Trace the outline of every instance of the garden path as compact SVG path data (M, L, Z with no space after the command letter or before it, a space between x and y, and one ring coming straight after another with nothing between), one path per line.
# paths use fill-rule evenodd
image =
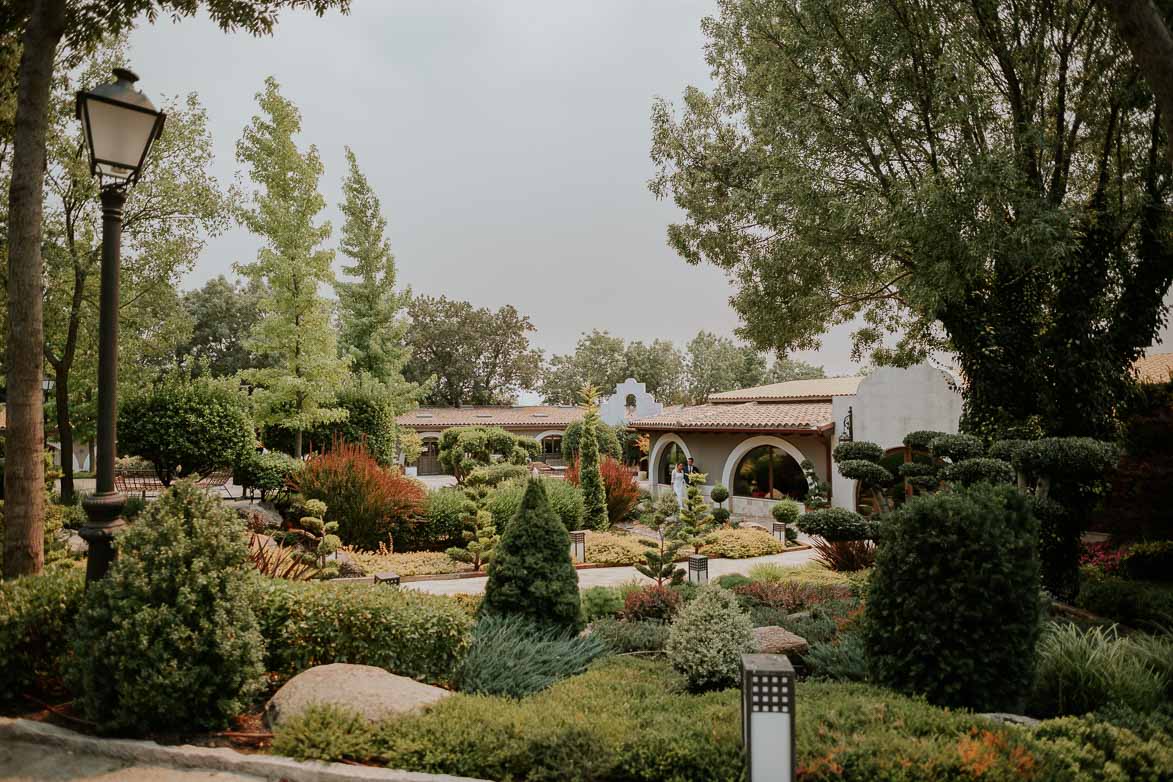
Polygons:
M710 579L733 573L745 574L754 565L767 563L790 567L796 567L816 559L818 553L810 548L787 553L744 559L709 559ZM651 581L631 567L581 569L577 571L580 589L596 586L616 586L633 581ZM487 577L476 578L418 581L404 583L404 588L437 594L478 594L484 591Z

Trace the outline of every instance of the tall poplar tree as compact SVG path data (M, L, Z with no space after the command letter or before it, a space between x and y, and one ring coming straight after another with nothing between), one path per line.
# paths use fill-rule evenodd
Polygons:
M334 283L332 268L333 252L320 246L332 233L329 222L314 222L326 204L317 187L324 169L315 146L302 153L293 139L302 127L298 109L280 94L278 82L270 76L258 97L261 113L253 118L237 145L237 159L248 168L256 188L248 205L240 210L240 221L265 241L254 262L236 268L265 291L259 303L260 319L250 335L250 350L273 359L273 366L244 370L242 377L257 388L254 395L262 422L293 430L295 457L302 455L302 433L315 425L345 419L345 411L328 407L347 376L347 361L339 357L329 302L317 293L322 285Z
M604 529L609 526L605 489L601 474L599 463L600 457L596 432L599 425L598 408L597 403L598 393L594 386L588 385L583 387L581 394L585 409L579 456L580 485L584 496L585 514L584 523L587 528Z

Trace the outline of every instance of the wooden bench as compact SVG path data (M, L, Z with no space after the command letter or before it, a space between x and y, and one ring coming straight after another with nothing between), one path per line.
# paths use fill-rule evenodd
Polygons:
M144 500L149 496L157 496L166 489L153 468L117 468L114 477L115 489L129 496L138 495ZM207 477L200 477L196 484L206 491L223 491L231 500L232 496L227 487L232 477L232 469L213 470Z

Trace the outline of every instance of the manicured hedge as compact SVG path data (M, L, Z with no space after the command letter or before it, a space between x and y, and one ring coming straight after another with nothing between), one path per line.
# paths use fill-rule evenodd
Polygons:
M740 559L758 557L781 553L785 546L769 533L757 528L740 528L738 529L721 529L715 532L716 540L704 546L700 552L707 556Z
M578 530L583 528L585 514L582 493L579 488L559 479L542 479L551 506L568 531ZM492 514L498 533L502 534L508 524L517 513L521 506L521 500L525 491L526 483L524 479L504 482L488 497L487 508Z
M1076 601L1078 607L1105 618L1136 628L1162 632L1173 626L1173 586L1156 582L1134 581L1102 574L1093 568L1083 568L1080 589Z
M285 675L293 675L312 666L337 662L373 665L400 675L434 683L447 683L467 650L473 620L455 600L383 585L260 580L257 613L266 642L266 669Z
M25 577L0 583L0 703L14 700L33 686L40 677L56 677L60 675L62 661L68 650L70 633L84 594L84 571L77 569L51 571L42 575Z

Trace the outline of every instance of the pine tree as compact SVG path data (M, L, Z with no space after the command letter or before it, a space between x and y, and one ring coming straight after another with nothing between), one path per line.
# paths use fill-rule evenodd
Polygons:
M689 484L684 504L679 510L671 532L671 537L693 547L695 552L699 553L703 545L711 541L716 523L709 504L700 488L707 476L700 473L694 473L689 475Z
M580 484L584 497L585 512L584 519L585 526L596 529L606 529L609 524L605 490L599 465L599 453L597 435L597 429L599 424L597 402L597 389L587 384L580 393L585 407L585 413L580 441L579 466Z
M237 266L263 292L259 305L260 318L249 339L251 352L272 359L273 366L243 371L242 377L257 388L254 396L262 421L295 431L295 457L302 454L302 432L318 424L342 420L346 411L327 408L347 376L347 362L339 358L329 302L317 294L321 285L333 283L333 252L319 247L331 234L329 222L314 223L326 203L316 188L323 169L315 146L301 153L293 140L302 125L297 107L280 95L277 82L271 76L258 96L261 112L246 129L237 147L237 160L249 166L252 181L258 186L249 206L239 210L242 223L266 241L253 263Z
M685 542L671 538L666 534L669 528L669 519L677 514L678 510L675 497L669 493L660 497L653 510L651 527L657 534L659 540L653 541L641 537L638 542L649 548L644 553L645 563L637 563L633 566L640 573L656 581L657 586L661 586L666 579L674 584L680 583L684 576L684 571L676 566L676 557Z
M560 519L551 507L541 479L530 478L519 511L507 525L495 550L494 557L488 568L488 578L481 614L522 615L538 623L576 631L581 630L582 622L577 576L570 558L570 537Z
M451 547L445 553L453 559L471 564L474 570L480 570L482 566L491 561L496 547L500 540L491 513L484 509L476 509L466 519L466 528L461 534L466 543L465 548Z
M349 171L343 183L344 200L340 208L345 218L340 245L341 253L353 263L343 266L344 273L358 280L354 282L339 282L335 287L338 295L341 330L339 342L342 352L351 358L353 371L364 373L389 386L404 384L402 370L408 357L405 341L408 321L400 315L410 294L396 291L396 264L385 234L387 222L381 211L379 200L366 177L359 168L355 154L348 146L346 152Z

